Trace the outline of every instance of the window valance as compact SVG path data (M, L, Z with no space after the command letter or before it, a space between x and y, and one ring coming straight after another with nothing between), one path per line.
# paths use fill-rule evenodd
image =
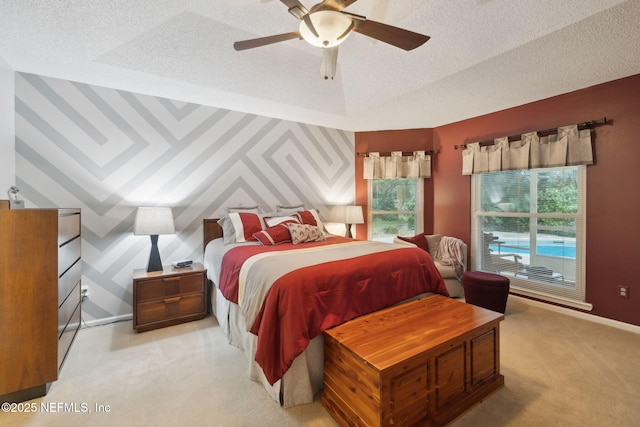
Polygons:
M390 152L388 156L381 156L379 152L374 152L366 153L364 160L364 179L372 179L385 178L389 179L396 178L431 178L431 155L424 151L417 151L410 153L406 153L399 151Z
M596 125L606 123L606 117L601 121L589 122L536 132L526 133L518 137L513 136L498 138L492 141L486 141L471 143L455 148L465 148L462 152L462 174L466 175L507 170L528 169L577 165L586 165L593 164L593 157L591 135L590 128Z

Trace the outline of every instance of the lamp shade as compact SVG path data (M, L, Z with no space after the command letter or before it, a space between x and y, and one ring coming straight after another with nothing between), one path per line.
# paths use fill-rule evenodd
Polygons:
M348 206L339 206L334 206L332 214L333 218L333 221L345 224L345 237L352 238L351 227L352 224L363 224L364 222L363 211L361 206L354 205Z
M150 235L171 234L175 234L175 228L171 208L167 207L139 207L136 214L133 231L134 235Z
M362 208L363 207L355 205L353 206L335 206L333 210L333 220L338 223L353 224L363 224L364 220Z
M346 206L346 216L345 223L350 224L363 224L364 222L362 207L360 206Z

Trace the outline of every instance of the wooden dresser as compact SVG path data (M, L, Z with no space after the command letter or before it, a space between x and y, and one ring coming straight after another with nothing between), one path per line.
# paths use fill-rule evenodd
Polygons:
M80 326L81 314L81 275L80 234L81 214L79 209L0 209L0 402L18 402L45 395L51 382L55 381Z
M141 332L203 318L206 314L207 303L206 292L206 270L201 263L194 263L191 267L176 269L169 266L165 267L163 271L153 272L148 272L144 269L135 270L133 274L133 328Z
M499 322L505 317L498 313L438 295L434 295L419 300L396 306L360 317L325 332L325 379L322 403L341 426L439 426L447 424L505 383L499 368Z

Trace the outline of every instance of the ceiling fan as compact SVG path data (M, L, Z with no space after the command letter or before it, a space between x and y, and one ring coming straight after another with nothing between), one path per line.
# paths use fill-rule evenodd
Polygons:
M414 32L367 19L363 17L343 10L358 0L325 0L315 5L309 10L298 0L279 0L288 7L288 11L295 17L300 20L298 31L242 41L234 42L234 49L240 51L298 38L323 49L323 57L320 71L325 79L334 78L337 63L338 47L346 38L353 31L408 51L416 48L428 41L430 37Z

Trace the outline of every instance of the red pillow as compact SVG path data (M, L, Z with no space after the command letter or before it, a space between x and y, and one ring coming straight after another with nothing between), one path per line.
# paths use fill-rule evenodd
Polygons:
M235 232L235 241L238 242L255 241L254 233L260 231L265 228L262 217L258 214L245 212L228 213L229 219L233 225Z
M305 210L307 211L300 211L296 213L296 215L301 223L303 224L307 224L317 226L319 226L317 219L313 212L309 210Z
M424 233L423 233L410 238L399 236L397 236L397 238L403 241L409 242L414 244L427 252L429 252L429 248L428 243L426 237Z
M280 244L280 243L291 242L291 237L290 232L287 226L287 223L296 223L296 221L285 221L274 226L258 232L253 234L253 237L258 240L261 244L266 246Z

